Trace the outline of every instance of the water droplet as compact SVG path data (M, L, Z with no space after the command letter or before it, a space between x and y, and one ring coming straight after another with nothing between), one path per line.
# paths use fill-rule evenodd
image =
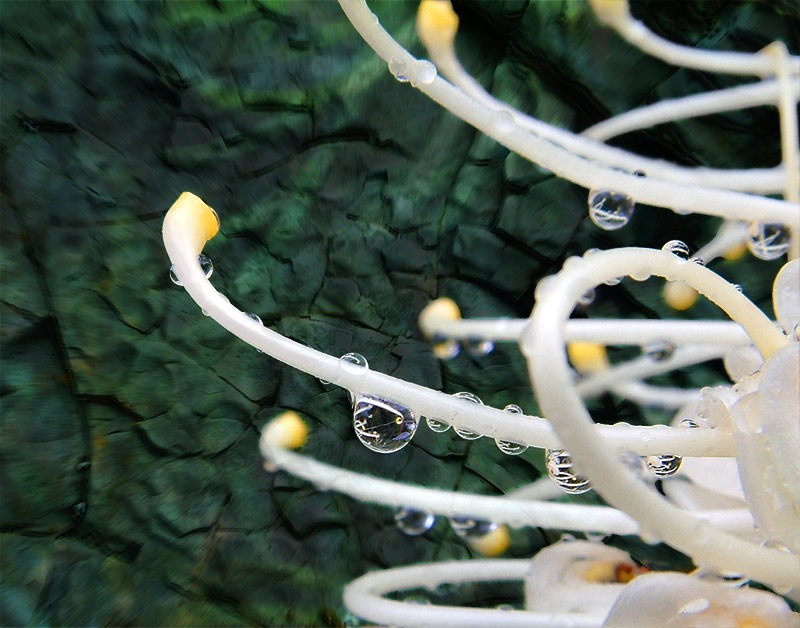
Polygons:
M408 64L403 60L394 57L388 64L389 70L396 79L400 82L409 82L408 73Z
M743 289L741 285L737 284L732 284L735 289L740 293L743 293Z
M645 171L641 170L637 170L632 173L634 176L641 177L645 177L647 176Z
M247 317L258 324L259 325L263 325L262 319L257 315L253 313L246 313Z
M585 307L589 306L594 302L596 293L594 289L590 289L583 294L577 301L578 305Z
M706 265L704 260L703 259L696 256L691 256L688 261L697 264L701 266L705 266Z
M174 284L178 286L182 286L183 285L176 274L174 265L172 265L171 267L170 265L169 275L171 280Z
M433 337L433 351L437 358L444 360L452 359L460 353L460 346L459 342L453 339L449 339L436 333Z
M416 431L418 423L413 413L408 409L394 402L372 396L365 395L355 398L353 418L353 423L356 434L359 439L368 449L380 453L392 453L401 449L410 442Z
M589 215L592 221L599 227L605 230L617 230L627 225L633 215L635 204L634 200L628 195L607 190L591 190L588 199Z
M604 284L609 286L613 286L618 285L621 281L622 280L618 277L614 277L616 278L611 278L604 281Z
M447 431L452 426L442 421L429 417L425 417L428 428L437 433L442 433Z
M432 84L437 75L437 68L431 61L423 59L413 62L411 70L411 81L413 86Z
M516 610L514 606L509 604L501 604L496 607L496 610L505 611L511 611Z
M674 346L669 343L661 341L657 341L646 344L643 348L643 354L650 359L657 361L663 361L668 359L674 354Z
M463 539L473 540L478 539L483 537L497 528L498 524L492 522L480 520L468 517L451 517L450 522L451 526L456 534Z
M431 529L435 522L435 515L418 510L407 508L401 508L396 511L394 518L397 526L404 534L411 536L419 536Z
M695 421L693 419L685 418L679 422L679 426L681 427L688 428L699 428L699 424Z
M504 135L512 132L515 127L515 122L512 113L507 110L499 110L491 116L491 126L496 133L500 135Z
M662 246L662 250L673 254L685 260L689 259L690 250L687 244L679 240L671 240Z
M210 316L210 313L205 309L201 309L201 313L205 316Z
M493 341L479 338L469 338L466 344L466 347L471 356L478 357L487 355L493 351L494 347Z
M700 613L704 611L709 608L710 604L709 600L705 598L699 598L689 602L683 606L678 610L679 614L695 614Z
M481 437L481 434L478 434L464 428L454 427L454 431L461 437L467 440L475 440ZM466 400L479 405L484 405L480 398L469 392L456 392L453 396Z
M360 354L351 352L343 355L339 359L339 363L340 367L347 372L354 374L363 374L369 367L366 358Z
M585 531L584 535L587 541L595 543L602 543L608 534L601 532L593 532Z
M785 254L790 245L790 237L789 232L783 224L777 223L764 223L752 222L749 226L746 242L747 247L755 257L764 260L773 260L778 258Z
M573 471L572 456L564 450L558 449L547 449L545 461L549 477L560 487L566 492L572 494L581 494L591 490L591 484L588 479L575 475Z
M670 477L676 474L679 470L683 460L681 456L669 454L663 454L659 455L646 456L646 463L649 470L656 476L661 478L666 477Z
M639 479L643 479L645 475L644 464L641 456L629 450L622 450L619 454L619 460L629 471Z
M208 279L212 276L213 272L213 264L211 259L205 255L201 254L198 257L198 261L201 267L201 269L204 273L206 278Z
M632 271L629 275L634 281L638 281L640 282L648 280L651 276L650 268L646 267L642 267Z
M527 446L513 442L495 439L496 444L501 451L509 455L519 455L528 449ZM522 409L516 404L509 404L502 410L514 414L523 415L524 413Z

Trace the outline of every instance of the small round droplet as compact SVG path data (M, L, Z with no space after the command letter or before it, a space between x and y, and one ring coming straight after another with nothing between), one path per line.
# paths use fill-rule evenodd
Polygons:
M247 317L259 325L263 325L262 319L257 315L253 313L247 313Z
M361 395L354 400L353 424L357 437L368 449L380 453L392 453L401 449L410 442L416 431L418 425L416 417L409 409L397 403L376 397L365 395Z
M545 461L549 477L560 487L566 492L572 494L581 494L591 490L591 484L589 480L574 474L571 455L564 450L558 449L547 449Z
M339 366L349 373L358 374L363 374L369 367L366 358L360 354L351 352L343 355L339 359Z
M646 357L655 361L663 361L668 359L674 354L674 346L669 343L661 341L656 341L646 344L643 348L643 353Z
M633 215L635 204L634 200L628 195L607 190L591 190L588 199L589 215L592 221L599 227L605 230L617 230L627 225Z
M710 604L709 600L705 598L699 598L689 602L680 608L678 612L681 614L695 614L700 613L704 611L709 608Z
M687 244L679 240L671 240L662 246L662 250L677 256L687 261L690 255L690 250Z
M662 454L660 455L652 455L646 457L646 463L649 470L656 476L661 478L674 476L679 470L681 466L683 458L680 456L669 454Z
M494 347L493 341L479 338L471 338L467 340L466 345L465 345L469 354L475 357L481 357L487 355L493 351Z
M514 130L515 126L514 118L511 112L507 110L499 110L492 115L491 120L491 125L493 129L497 134L502 135L508 134Z
M451 517L450 522L451 526L456 534L463 539L471 540L475 540L483 537L497 528L498 524L491 522L476 519L468 517Z
M596 294L594 289L590 289L583 294L578 300L577 303L581 306L586 307L590 305L594 302Z
M210 316L210 313L205 309L201 309L201 313L205 316Z
M528 449L527 446L509 441L495 439L496 444L501 451L509 455L519 455ZM516 404L509 404L502 410L514 414L523 415L524 413L522 409Z
M480 438L482 434L478 434L464 428L454 427L454 431L461 437L467 440L475 440ZM481 399L472 393L468 392L456 392L453 396L466 400L479 405L484 405Z
M753 222L749 225L746 243L747 247L754 256L763 260L773 260L778 258L785 254L790 245L790 236L789 232L783 224L777 223L763 223Z
M398 528L405 534L411 536L419 536L431 529L435 522L435 515L418 510L407 508L399 508L395 514L395 521Z
M431 84L437 78L437 68L431 61L424 59L413 62L410 73L412 78L411 81L414 86Z
M408 74L409 70L408 65L405 61L394 57L388 64L389 70L396 79L400 82L408 82L409 80Z
M437 433L441 433L445 432L450 429L450 425L441 421L434 419L430 417L426 417L426 422L429 428L433 431Z

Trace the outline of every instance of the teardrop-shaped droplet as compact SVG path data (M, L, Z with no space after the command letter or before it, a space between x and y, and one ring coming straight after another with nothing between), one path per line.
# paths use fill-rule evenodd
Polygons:
M634 212L635 202L631 197L623 193L619 193L608 190L591 190L588 199L589 215L594 224L605 230L616 230L626 226L629 222Z
M263 325L262 319L257 315L253 313L247 313L247 317L259 325Z
M388 62L388 69L398 82L408 82L409 80L408 74L409 72L408 64L403 59L393 58Z
M182 286L183 285L181 281L179 279L175 271L175 267L173 264L171 267L170 265L169 275L171 280L174 284L178 286Z
M405 534L411 536L419 536L431 529L435 522L435 515L410 508L401 508L396 511L394 516L397 527Z
M339 363L341 368L350 373L357 374L362 374L369 369L368 363L365 357L360 354L351 352L345 354L339 358Z
M504 440L495 439L496 444L501 451L509 455L519 455L528 449L528 447L524 445ZM522 409L516 404L509 404L504 409L504 411L514 414L523 415L524 413Z
M417 430L418 423L414 414L407 408L395 402L367 395L360 395L354 401L353 424L357 437L368 449L380 453L392 453L401 449L409 443Z
M558 449L547 449L545 462L549 477L560 487L566 492L572 494L581 494L591 490L591 484L588 479L575 475L573 471L572 456L564 450Z
M211 277L214 269L213 264L211 259L205 255L201 254L198 257L199 264L207 279Z
M470 540L475 540L483 537L498 528L498 524L492 522L480 520L469 517L452 517L449 521L454 532L463 539Z
M785 254L790 245L790 236L789 232L785 226L779 223L765 223L753 222L749 225L748 232L748 236L746 240L746 245L753 255L762 260L773 260L778 258Z
M480 438L482 434L478 434L464 428L454 427L454 431L461 437L467 440L475 440ZM479 405L484 405L481 399L472 393L468 392L459 392L452 395Z
M429 428L433 431L437 433L441 433L445 432L450 429L450 425L436 419L430 417L426 417L426 422Z
M682 463L682 457L670 454L663 454L659 455L646 456L646 463L649 470L657 477L669 477L675 475L679 470Z
M643 348L643 354L650 359L657 361L663 361L669 359L673 354L675 349L673 345L669 343L661 341L656 341L646 344Z
M465 345L469 354L475 357L481 357L487 355L493 351L494 347L493 341L479 338L471 338L467 340L466 345Z
M430 60L423 59L413 62L410 73L412 85L416 86L421 85L429 85L437 78L437 68Z
M690 255L690 250L687 244L679 240L671 240L662 246L662 250L673 254L687 261Z
M586 307L590 305L594 302L596 293L594 289L590 289L580 296L577 302L580 306Z

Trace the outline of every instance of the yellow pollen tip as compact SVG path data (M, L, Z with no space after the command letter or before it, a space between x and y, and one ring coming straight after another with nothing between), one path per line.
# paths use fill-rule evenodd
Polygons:
M664 288L663 295L666 303L674 309L680 311L686 310L693 306L697 299L698 292L683 282L678 282L668 281Z
M567 347L568 356L570 361L577 371L582 374L598 372L606 369L610 366L605 346L598 343L578 341L569 343Z
M510 544L510 534L506 525L501 525L479 538L469 540L470 546L483 556L492 557L498 556L504 553L508 548Z
M743 241L734 245L729 248L722 254L723 258L730 261L734 261L740 259L744 255L747 250L746 243Z
M437 321L453 321L461 318L460 310L457 305L452 299L446 298L439 298L428 304L422 311L419 316L419 325L421 329L426 336L430 337L434 334L433 330Z
M449 0L422 0L418 8L416 26L419 38L427 49L443 45L452 46L458 28L459 20Z
M263 436L273 444L288 449L295 449L301 447L306 441L308 434L308 427L299 415L293 411L287 411L272 419L264 428L264 432Z
M609 25L622 24L630 18L628 0L589 0L589 3L601 23Z
M220 222L217 213L197 196L189 192L183 192L170 208L165 219L181 224L183 229L191 232L192 244L199 254L205 243L216 235L219 230Z

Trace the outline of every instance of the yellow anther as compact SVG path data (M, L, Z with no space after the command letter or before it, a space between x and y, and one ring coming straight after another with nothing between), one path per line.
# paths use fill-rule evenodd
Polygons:
M601 23L612 26L623 23L630 19L629 7L627 0L589 0L590 5Z
M427 49L444 46L452 47L458 27L459 20L449 0L422 0L418 8L416 25L419 38Z
M610 366L605 346L602 344L582 341L568 343L567 349L569 360L578 372L584 374L602 371L606 369Z
M479 538L473 539L469 539L470 546L483 556L492 557L498 556L504 553L508 548L510 544L510 535L507 526L503 525L499 525L498 527Z
M676 310L681 311L686 310L693 306L697 299L698 292L683 282L675 281L668 281L664 288L663 295L666 303Z
M437 321L453 321L461 318L460 310L457 305L452 299L446 298L439 298L428 304L419 315L419 325L425 335L429 337L433 335L433 327Z
M734 261L740 259L745 253L747 249L745 242L741 241L727 249L722 255L725 260Z
M295 449L301 447L306 441L308 434L308 428L300 416L295 411L286 411L270 421L264 428L262 437L266 439L271 443L280 447L291 449Z
M169 210L165 219L165 225L168 220L179 223L181 229L185 230L190 238L193 246L197 253L201 252L205 243L217 234L220 224L218 216L215 211L197 196L189 192L183 192Z
M605 561L599 560L591 563L583 574L583 578L586 582L593 583L607 583L616 582L616 571L617 563L612 561Z

